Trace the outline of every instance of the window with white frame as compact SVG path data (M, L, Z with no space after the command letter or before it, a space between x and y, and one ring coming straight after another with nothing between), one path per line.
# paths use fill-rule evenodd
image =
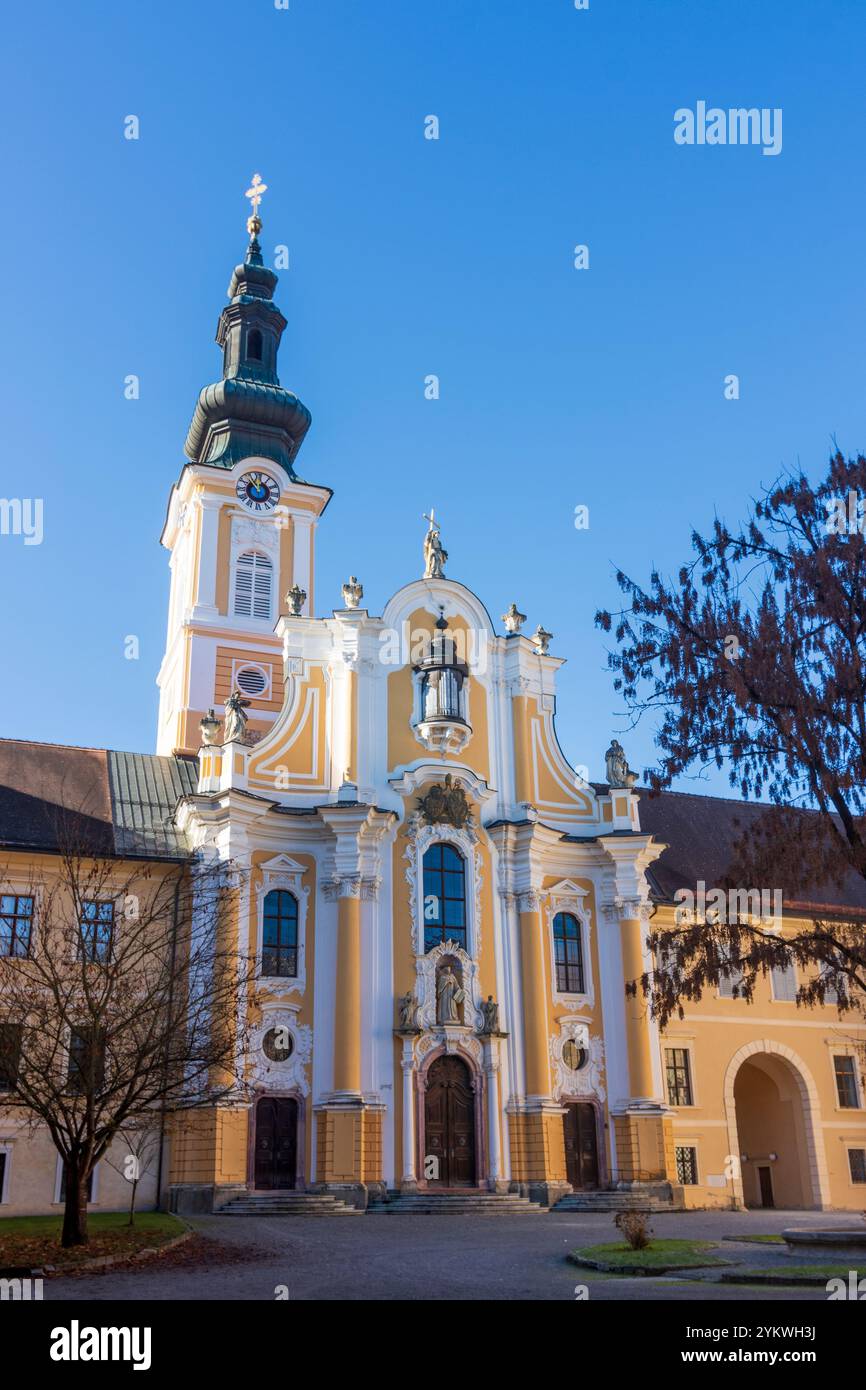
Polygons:
M272 617L273 561L261 550L247 550L238 556L235 567L234 615L268 621Z
M696 1185L698 1181L697 1149L693 1146L676 1146L675 1153L677 1176L677 1180L680 1185Z
M0 955L15 957L25 957L30 954L35 902L33 894L12 894L0 894Z
M720 955L722 963L722 970L719 977L718 985L719 997L726 998L741 997L743 982L743 972L739 967L739 959L735 958L730 944L725 943L720 946Z
M61 1156L58 1153L55 1175L54 1204L65 1204L66 1197L67 1177L66 1166ZM87 1186L87 1202L92 1203L98 1199L99 1176L100 1165L98 1161L89 1175Z
M859 1109L861 1105L859 1081L856 1060L852 1054L834 1054L833 1059L834 1073L838 1108Z
M848 1153L849 1168L852 1184L866 1184L866 1148L849 1148Z
M694 1105L689 1048L680 1047L665 1048L665 1058L666 1080L669 1104L676 1106L690 1106Z
M23 1029L22 1024L9 1021L0 1021L0 1093L13 1091L17 1083L20 1064Z
M557 912L553 919L554 962L556 974L556 988L559 993L568 994L583 994L585 990L585 978L582 935L580 920L571 912Z
M789 962L783 967L775 967L771 969L772 996L775 1001L788 1002L794 1002L796 998L797 988L796 974L793 962Z

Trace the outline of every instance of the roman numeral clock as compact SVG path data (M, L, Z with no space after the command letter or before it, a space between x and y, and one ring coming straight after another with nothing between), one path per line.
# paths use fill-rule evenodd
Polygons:
M236 494L240 502L249 510L256 513L271 511L277 504L280 494L280 489L275 479L268 474L260 471L250 471L241 476L236 485Z

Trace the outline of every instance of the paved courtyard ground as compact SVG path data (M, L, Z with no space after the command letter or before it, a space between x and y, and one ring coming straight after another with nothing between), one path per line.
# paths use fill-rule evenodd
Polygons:
M385 1216L330 1218L204 1217L191 1222L198 1232L246 1252L242 1263L215 1260L195 1268L160 1268L159 1262L124 1271L45 1281L45 1300L273 1300L278 1286L286 1286L290 1300L495 1300L572 1301L576 1284L587 1284L591 1300L827 1301L824 1288L761 1288L720 1285L688 1275L628 1278L595 1274L567 1262L568 1251L617 1238L612 1214L560 1213L488 1218ZM649 1219L656 1237L719 1241L724 1236L778 1232L788 1226L859 1226L856 1213L749 1212L655 1214ZM787 1257L769 1246L723 1244L718 1255L764 1268Z

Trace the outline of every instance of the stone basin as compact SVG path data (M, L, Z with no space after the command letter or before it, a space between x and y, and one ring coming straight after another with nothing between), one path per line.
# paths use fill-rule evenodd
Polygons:
M862 1256L866 1264L866 1222L859 1228L794 1228L783 1230L781 1234L787 1246L787 1254L848 1257L853 1256Z

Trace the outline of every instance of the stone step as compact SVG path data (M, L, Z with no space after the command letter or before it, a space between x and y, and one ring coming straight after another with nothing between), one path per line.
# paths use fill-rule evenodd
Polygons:
M364 1215L361 1210L350 1205L330 1194L308 1193L287 1191L273 1194L249 1194L235 1199L220 1210L219 1215L295 1216L343 1216Z
M594 1193L572 1194L561 1198L552 1209L556 1211L607 1212L630 1211L653 1213L654 1212L669 1212L677 1209L672 1200L664 1200L657 1197L612 1191Z
M398 1195L386 1202L376 1201L368 1209L368 1214L393 1215L461 1215L492 1216L543 1213L546 1209L540 1205L516 1194L425 1194Z

